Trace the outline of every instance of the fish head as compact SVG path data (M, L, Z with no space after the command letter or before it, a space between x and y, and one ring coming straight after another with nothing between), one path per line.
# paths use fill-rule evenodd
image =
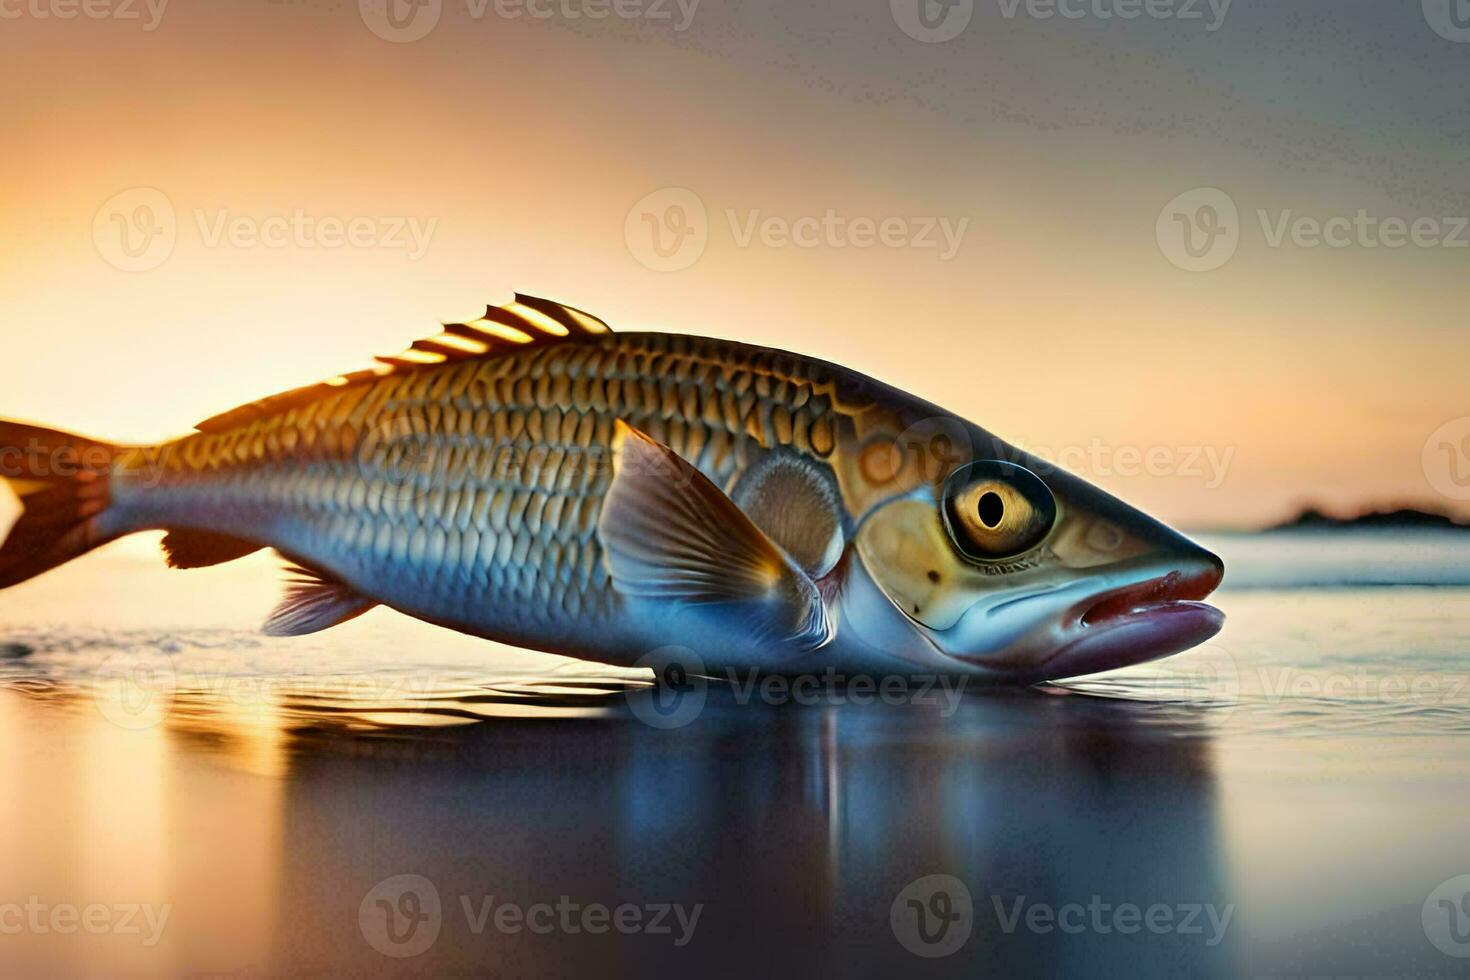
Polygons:
M1144 662L1186 650L1214 636L1223 625L1223 613L1201 601L1219 585L1224 571L1221 560L1183 535L1080 478L967 425L961 438L945 439L946 455L937 472L885 495L873 492L854 532L855 573L892 605L881 617L870 608L849 610L849 626L910 660L979 673L1000 681L1026 683L1088 674Z

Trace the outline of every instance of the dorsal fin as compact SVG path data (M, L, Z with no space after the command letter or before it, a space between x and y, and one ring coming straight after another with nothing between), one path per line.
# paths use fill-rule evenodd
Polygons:
M252 402L202 421L195 427L205 434L226 431L313 400L333 390L373 381L380 377L465 360L497 357L511 351L590 338L612 332L605 322L589 313L549 300L516 293L514 301L503 306L489 306L482 317L460 323L445 324L442 333L416 341L399 354L376 357L377 367L339 376Z

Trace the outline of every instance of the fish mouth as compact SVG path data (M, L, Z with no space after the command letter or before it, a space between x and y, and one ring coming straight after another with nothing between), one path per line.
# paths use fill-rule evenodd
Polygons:
M1187 650L1215 636L1223 626L1225 617L1219 609L1202 601L1220 585L1224 564L1208 551L1193 546L1191 553L1164 565L1156 562L1114 572L1133 581L1101 589L1095 586L1079 596L1087 580L1049 587L967 615L984 628L995 628L994 612L1001 609L1033 621L1042 621L997 653L969 653L936 645L936 649L953 661L995 677L998 682L1024 685L1100 672L1154 660Z
M1220 581L1220 573L1201 567L1191 571L1174 570L1160 577L1107 592L1096 598L1079 619L1079 624L1086 629L1104 626L1126 617L1146 616L1177 606L1193 606L1206 605L1200 601L1214 591Z
M1202 601L1219 586L1223 573L1223 563L1207 551L1199 561L1142 582L1113 589L1091 598L1077 617L1068 639L1038 668L1045 679L1057 679L1109 670L1162 658L1186 650L1215 636L1223 626L1225 617L1219 609Z

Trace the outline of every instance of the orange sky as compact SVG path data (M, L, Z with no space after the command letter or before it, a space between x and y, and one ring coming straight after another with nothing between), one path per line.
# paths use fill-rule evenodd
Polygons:
M671 329L776 345L837 360L942 404L1029 448L1048 450L1093 480L1176 523L1216 526L1270 521L1310 498L1341 506L1401 499L1451 507L1428 481L1420 453L1436 428L1470 412L1464 381L1467 248L1272 245L1258 215L1452 217L1465 213L1464 102L1445 81L1470 51L1429 31L1417 12L1351 11L1304 39L1286 36L1279 12L1241 2L1218 32L1182 25L1010 20L981 4L964 34L938 45L906 37L882 3L847 14L823 5L698 6L686 30L656 19L476 18L455 3L423 40L394 44L367 29L356 4L172 4L151 31L127 20L23 16L1 21L0 301L9 364L0 412L122 440L159 440L236 403L352 368L519 289L580 305L624 329ZM1198 187L1221 187L1239 210L1237 251L1215 271L1183 271L1157 233L1161 208ZM671 186L693 191L706 248L687 268L657 272L628 212L640 199ZM165 259L122 251L121 227L139 243L141 187L161 193L174 246ZM914 241L932 218L962 232L950 256ZM862 244L852 222L897 220L897 244ZM829 213L842 229L799 246L779 239L781 227L817 227ZM330 229L358 221L364 243L339 242ZM741 237L774 217L774 232Z

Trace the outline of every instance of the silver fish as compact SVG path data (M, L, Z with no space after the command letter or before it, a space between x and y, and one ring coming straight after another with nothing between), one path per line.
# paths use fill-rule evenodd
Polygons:
M1224 617L1201 600L1221 582L1221 560L1145 514L948 412L846 368L802 355L719 340L663 333L615 333L591 313L519 294L514 301L422 341L369 369L265 399L203 422L187 437L158 446L123 447L30 425L0 421L0 473L25 507L0 550L0 588L17 584L123 535L162 528L169 564L182 569L216 565L270 546L290 560L293 579L265 632L290 637L330 628L381 604L443 627L537 650L627 666L668 645L688 647L712 670L957 673L1025 684L1123 666L1182 651L1215 635Z

